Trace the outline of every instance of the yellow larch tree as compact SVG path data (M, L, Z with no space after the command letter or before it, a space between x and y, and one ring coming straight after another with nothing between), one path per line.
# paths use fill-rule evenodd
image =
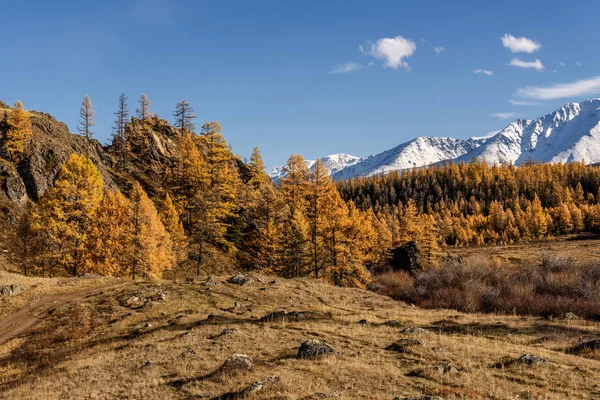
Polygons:
M73 276L77 275L79 267L85 264L85 259L87 255L86 242L88 232L93 222L96 210L103 196L103 181L100 173L91 160L85 156L73 153L62 166L53 188L49 189L40 201L38 215L39 226L47 235L52 247L56 251L57 261L60 265L71 270Z
M126 276L132 263L133 232L132 227L132 207L130 201L119 191L107 191L96 210L95 215L87 236L87 246L89 254L83 266L83 271L109 276Z
M3 125L4 136L2 145L4 151L10 160L17 161L23 153L32 136L32 126L29 113L24 109L23 105L20 101L16 101L11 111L5 114L5 119Z
M140 184L136 182L133 187L131 194L132 247L131 251L132 257L129 274L133 280L139 275L145 277L153 279L160 278L164 270L171 268L174 262L174 258L170 236L161 222L156 209L154 205L142 188Z

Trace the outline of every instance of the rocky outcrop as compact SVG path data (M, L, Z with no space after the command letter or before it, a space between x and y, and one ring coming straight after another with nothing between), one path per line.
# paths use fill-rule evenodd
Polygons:
M423 265L423 262L420 248L416 242L412 241L404 244L403 245L392 250L392 256L389 263L394 270L403 270L409 272L413 272L422 269Z
M24 205L27 200L38 201L53 184L62 165L72 153L82 154L90 158L99 170L107 187L115 190L116 186L112 178L111 168L113 164L112 158L105 150L98 141L88 139L82 136L69 133L68 126L47 114L31 111L32 138L25 155L19 163L11 163L5 160L0 166L0 181L3 191L10 200L20 205Z

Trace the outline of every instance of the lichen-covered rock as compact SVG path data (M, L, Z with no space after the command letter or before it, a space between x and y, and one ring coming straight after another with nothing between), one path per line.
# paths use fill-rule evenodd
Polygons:
M24 289L20 286L16 285L0 285L0 295L4 296L8 296L10 297L19 295L22 291Z
M216 372L220 374L244 372L251 371L254 367L254 363L251 357L247 355L243 354L234 354L227 359L217 370Z
M252 283L256 280L250 275L244 274L238 274L228 279L228 282L234 284L242 286L244 286Z
M307 359L314 360L320 358L324 356L333 356L338 353L329 345L323 341L313 339L309 339L302 343L298 351L297 358L302 359Z
M521 364L530 365L534 365L545 364L549 361L546 358L539 356L531 354L524 354L518 358L517 362Z

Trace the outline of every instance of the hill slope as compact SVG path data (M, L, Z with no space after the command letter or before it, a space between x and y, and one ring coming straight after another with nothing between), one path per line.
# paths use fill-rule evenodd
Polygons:
M240 398L232 394L255 382L263 382L262 388L250 397L257 399L318 399L322 398L365 399L392 399L396 396L438 395L445 399L523 398L584 399L600 395L596 382L600 377L600 363L597 358L564 353L563 349L577 343L579 337L588 338L598 335L597 323L581 321L549 321L532 318L459 314L448 310L435 311L418 309L366 291L338 288L310 279L288 280L257 275L258 280L244 286L228 283L225 276L190 283L156 282L127 282L115 288L115 280L89 284L88 297L53 297L58 300L31 330L0 345L0 397L13 399L30 398L60 399L79 398L181 399L201 398L224 399ZM296 359L300 343L308 339L324 340L339 352L337 356L314 360ZM245 361L235 367L219 368L232 354L247 354L255 365L248 369ZM511 364L525 353L544 356L549 361L542 365ZM388 345L404 339L405 349L387 350ZM284 321L269 313L282 309L290 313ZM73 289L78 280L70 278L52 282L68 283ZM31 284L26 291L36 291Z

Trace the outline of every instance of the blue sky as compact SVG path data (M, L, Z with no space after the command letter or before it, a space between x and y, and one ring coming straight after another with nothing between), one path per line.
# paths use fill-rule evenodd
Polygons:
M3 47L0 84L0 99L11 103L20 98L27 108L51 113L75 132L81 100L88 93L96 112L95 137L103 143L109 138L119 92L127 93L132 111L141 92L152 100L152 111L171 121L175 102L186 98L196 110L199 121L219 120L235 153L246 157L257 144L269 167L284 163L291 152L313 158L339 152L362 156L383 151L419 135L439 135L466 138L501 129L513 119L538 117L568 102L600 96L600 38L596 16L600 15L600 1L583 1L572 5L563 1L505 1L492 5L479 1L432 1L424 2L327 0L196 1L136 0L84 2L78 1L23 1L3 3L0 24Z

